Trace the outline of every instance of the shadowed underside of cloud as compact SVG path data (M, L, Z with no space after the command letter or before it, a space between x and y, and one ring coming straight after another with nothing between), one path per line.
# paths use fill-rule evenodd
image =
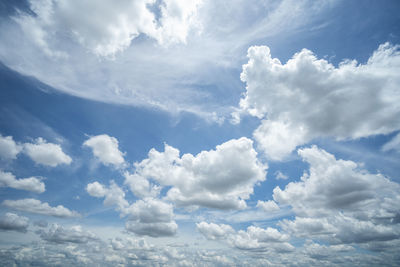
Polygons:
M278 186L274 189L273 194L274 200L281 204L287 204L292 207L296 217L293 221L285 219L278 224L291 235L308 238L312 237L322 239L336 244L361 243L376 241L386 241L400 239L400 226L398 219L400 212L400 185L379 174L372 174L361 169L355 162L336 159L332 154L313 146L314 147L298 150L299 154L310 166L309 172L304 174L299 182L290 182L282 191Z

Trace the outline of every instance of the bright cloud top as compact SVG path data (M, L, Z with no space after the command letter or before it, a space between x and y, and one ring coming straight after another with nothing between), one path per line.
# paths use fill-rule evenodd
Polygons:
M179 206L207 207L221 209L242 209L246 207L246 200L250 197L256 184L265 180L266 173L264 169L268 168L257 159L257 153L253 148L253 143L250 139L244 138L239 139L234 139L217 146L215 150L203 151L195 156L191 154L185 154L179 157L179 150L165 144L165 152L159 152L154 149L150 150L148 158L138 163L135 163L135 171L134 175L126 176L126 183L136 192L135 186L136 177L156 182L162 186L173 186L167 191L166 199L174 202Z
M254 132L254 137L263 151L272 159L282 159L298 146L319 137L332 137L339 140L357 138L380 134L387 134L400 129L400 108L398 104L400 97L398 92L400 64L400 56L399 47L387 43L382 45L375 51L366 64L359 64L354 60L343 61L337 68L324 59L318 59L311 51L304 49L300 52L295 54L286 64L282 64L279 59L271 57L270 49L266 46L254 46L249 48L248 53L249 62L243 66L241 78L246 84L246 96L240 100L240 108L254 116L262 119L262 123Z
M116 138L103 134L104 135L99 135L91 137L82 144L85 146L91 148L94 156L102 163L106 165L113 165L117 167L121 167L125 162L124 158L124 154L119 150L119 146L118 141Z
M49 143L41 137L37 138L35 143L25 143L23 152L31 158L35 163L47 166L55 167L61 164L69 165L72 161L71 157L63 152L61 146L57 144Z
M7 136L5 137L0 134L0 158L7 159L15 159L22 149L22 146L18 144L14 141L12 136Z
M43 193L45 190L45 185L39 178L33 177L28 178L16 179L16 177L12 174L13 173L0 171L0 187L10 187L16 189L25 190L37 193Z

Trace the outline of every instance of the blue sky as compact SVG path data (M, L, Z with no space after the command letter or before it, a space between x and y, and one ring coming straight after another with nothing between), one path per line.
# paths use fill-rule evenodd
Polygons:
M386 266L400 266L400 180L399 176L400 142L400 5L398 1L284 1L137 0L109 3L105 1L23 0L0 3L0 259L2 266L117 266Z

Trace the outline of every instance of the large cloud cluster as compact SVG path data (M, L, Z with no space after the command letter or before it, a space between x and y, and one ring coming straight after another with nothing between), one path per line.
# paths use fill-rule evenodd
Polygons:
M355 162L337 159L331 154L315 146L299 150L299 154L310 166L310 170L301 177L301 181L289 183L284 190L276 187L273 192L274 200L284 205L290 205L296 216L295 220L283 220L279 224L284 230L294 235L308 238L312 237L319 238L335 243L359 243L394 240L400 238L400 227L398 218L400 214L400 184L391 181L381 174L372 174L362 169Z
M257 153L253 148L253 142L247 138L241 138L239 139L234 139L217 146L215 150L203 151L195 156L191 154L185 154L180 157L179 150L168 145L165 145L165 152L159 152L154 149L150 150L148 158L138 163L135 163L135 171L134 176L130 176L126 181L135 192L135 186L136 176L139 180L144 179L156 182L162 186L171 186L166 195L166 199L172 201L179 206L183 206L204 207L222 209L242 209L246 207L246 201L253 192L253 189L256 184L265 180L266 172L265 173L266 166L261 163L257 158Z
M387 134L400 129L400 113L398 87L400 80L398 73L400 69L400 56L399 47L387 43L382 45L375 51L366 64L359 64L354 60L343 61L337 68L324 59L318 59L311 51L304 49L300 52L295 54L287 63L283 64L276 58L271 57L270 49L266 46L254 46L249 48L248 53L249 62L242 67L241 80L246 83L246 95L240 102L240 109L262 119L261 125L254 131L254 136L260 147L271 159L282 159L299 145L305 144L315 138L322 137L332 137L339 140L360 138L378 134Z

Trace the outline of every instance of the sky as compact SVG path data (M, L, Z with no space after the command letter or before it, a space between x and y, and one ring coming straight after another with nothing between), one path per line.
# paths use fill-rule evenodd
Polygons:
M108 1L26 0L6 1L0 4L0 266L400 266L400 2L395 0L318 0L130 0Z

